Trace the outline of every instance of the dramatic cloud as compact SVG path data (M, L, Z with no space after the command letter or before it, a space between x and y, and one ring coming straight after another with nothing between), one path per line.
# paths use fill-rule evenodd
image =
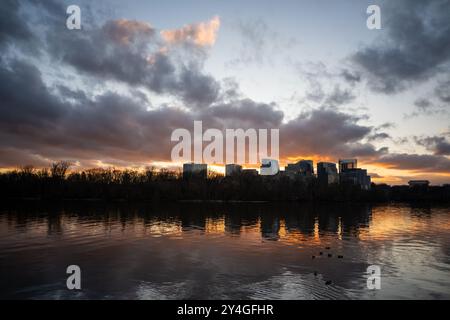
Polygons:
M205 54L194 54L188 55L173 49L168 49L153 27L143 22L121 19L107 21L101 26L87 25L84 32L73 32L64 28L52 28L46 37L49 48L49 53L53 58L74 68L79 72L108 80L116 80L132 86L141 86L155 93L175 96L182 100L188 107L205 107L216 100L219 92L219 84L213 77L204 73L202 69ZM192 36L185 39L187 41L193 41L193 36L198 43L210 41L211 33L207 30L218 28L218 18L206 24L198 24ZM181 35L178 40L182 42Z
M36 53L37 41L30 29L28 25L24 24L23 21L25 18L20 12L20 2L17 0L6 0L2 2L2 10L0 10L0 50L4 51L11 45L25 49Z
M325 64L311 64L298 69L306 79L305 99L296 105L299 112L286 119L280 103L255 101L244 95L234 77L220 80L205 72L205 63L217 38L221 20L217 16L209 21L188 25L176 30L160 30L147 22L123 19L85 19L82 32L65 29L65 9L59 1L36 1L22 2L9 0L4 3L0 17L0 84L0 167L24 165L46 166L55 160L69 160L86 167L102 165L143 166L158 161L170 161L171 150L174 144L170 139L173 130L179 128L191 130L195 120L203 120L203 130L210 128L280 129L280 154L283 160L289 157L309 156L325 158L358 157L366 163L377 164L390 168L429 172L448 172L449 144L445 137L436 136L416 138L416 142L435 154L426 155L390 154L387 148L379 145L386 139L395 140L391 135L392 124L388 123L377 126L361 124L370 122L369 116L346 112L340 107L352 103L357 95L357 85L368 72L361 70L341 69L331 73ZM257 50L264 50L276 44L263 23L243 25L243 29L253 42L248 45ZM447 82L441 81L430 104L448 102ZM422 75L435 73L446 61L442 59ZM397 74L385 77L400 82L416 81ZM35 14L33 29L30 21L22 17L31 12ZM382 79L387 72L398 72L386 69L372 79ZM443 29L437 25L433 29L439 30L435 37L443 37ZM423 109L428 108L425 100L416 102ZM432 25L443 21L428 19ZM430 6L414 3L414 8ZM263 34L256 33L259 25ZM84 16L89 17L89 12L83 11ZM249 58L259 60L256 55Z
M447 140L446 137L442 136L432 136L430 137L415 137L415 139L416 143L427 148L427 149L431 151L436 155L450 155L450 141Z
M0 96L2 100L1 117L2 124L0 132L0 149L19 154L19 150L26 150L31 156L16 159L17 163L24 165L23 161L33 161L27 164L40 165L43 159L65 159L87 161L94 159L109 161L128 161L132 163L143 163L162 159L167 160L170 154L170 135L173 130L193 122L190 114L175 108L163 107L150 110L141 100L108 92L89 99L82 93L74 92L67 88L58 88L65 93L71 92L69 99L77 98L74 103L52 94L42 82L36 69L32 66L15 63L10 71L0 70L0 77L7 76L9 81L14 80L13 74L17 78L14 86L10 88L1 87ZM0 165L11 165L6 157ZM27 81L27 88L19 81ZM35 82L30 85L31 78Z
M382 165L390 169L394 169L414 171L421 172L443 172L447 173L450 172L450 160L444 156L431 155L403 154L389 154L380 158L377 163Z
M220 124L219 128L264 128L268 129L280 127L284 116L283 112L276 110L277 105L273 104L258 103L249 99L243 99L239 100L234 100L228 103L223 103L215 105L208 110L205 111L205 115L210 119L216 119L215 122L219 122Z
M383 7L383 27L387 33L385 37L372 46L366 47L355 53L352 59L369 77L369 82L374 90L386 93L392 93L404 89L414 82L428 79L436 74L449 71L450 55L450 1L446 0L440 1L400 0L386 2Z
M162 30L161 33L162 36L165 41L171 44L187 43L191 43L200 46L211 46L215 44L217 35L220 25L220 18L216 16L208 22L187 25L179 29L171 30Z
M104 33L108 35L110 39L117 43L127 46L131 45L138 42L138 36L142 38L139 42L144 41L144 42L152 38L155 32L153 28L149 24L141 22L122 19L120 20L110 21L105 24L103 28Z
M280 134L281 138L281 149L284 156L288 157L300 154L307 155L329 155L335 157L370 157L385 152L385 149L380 150L376 150L374 146L369 143L361 143L362 140L371 133L373 128L357 124L361 118L341 112L324 108L301 114L300 116L284 125Z
M0 64L0 99L1 103L0 114L0 120L2 131L7 130L23 132L29 127L37 124L51 128L55 121L62 115L63 111L60 105L60 100L48 92L46 87L42 80L40 71L34 65L21 61L14 60L7 66Z
M240 128L279 127L283 118L283 113L275 110L275 104L257 103L249 99L233 100L227 103L218 102L204 110L187 111L167 106L151 108L144 98L135 91L131 91L132 95L125 95L107 91L101 94L92 96L81 90L73 90L63 85L59 85L53 88L49 87L43 82L41 73L34 65L20 61L14 60L8 64L0 65L0 80L4 85L0 86L0 101L2 101L0 111L0 154L6 155L0 160L0 166L11 166L31 164L37 166L47 165L53 161L65 159L77 162L84 166L95 165L97 160L105 164L115 164L144 165L154 161L169 161L173 144L170 140L171 132L179 127L191 130L194 120L203 120L205 128Z

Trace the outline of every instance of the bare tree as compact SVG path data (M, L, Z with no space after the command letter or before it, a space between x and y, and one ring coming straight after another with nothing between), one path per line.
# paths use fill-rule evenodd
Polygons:
M35 168L31 165L27 165L25 166L24 166L20 168L20 172L25 175L29 175L27 176L34 174L35 170Z
M66 161L58 161L60 162L53 163L51 167L51 176L54 178L60 179L64 179L65 176L67 171L71 165L70 162Z

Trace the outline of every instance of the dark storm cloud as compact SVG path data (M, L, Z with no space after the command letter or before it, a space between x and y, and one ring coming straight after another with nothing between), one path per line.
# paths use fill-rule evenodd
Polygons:
M183 67L183 68L177 81L169 88L175 92L179 92L184 102L190 106L203 108L206 107L218 99L220 88L220 84L212 76L203 74L196 68L189 68Z
M2 50L2 57L8 48L12 46L18 47L22 49L36 53L37 39L31 31L29 26L23 22L28 18L21 12L20 1L16 0L6 0L1 2L0 19L0 50Z
M432 136L430 137L414 137L415 142L420 145L425 147L427 150L431 151L436 155L450 155L450 141L447 140L446 137L442 136Z
M414 171L431 172L450 172L450 159L444 156L436 155L428 155L406 154L389 154L382 157L375 162L391 169L410 170Z
M8 149L27 150L31 154L38 154L40 158L86 160L91 159L142 162L150 159L155 160L167 160L170 156L171 145L170 140L171 131L194 121L189 114L175 108L163 107L153 110L147 110L141 101L114 93L107 92L92 99L81 98L74 104L60 101L58 108L65 111L56 117L49 113L44 113L44 105L29 104L26 110L34 112L33 123L27 124L21 121L15 121L11 127L3 126L0 132L1 141L0 145L2 150ZM9 104L3 104L1 110L9 109ZM15 110L10 113L16 112L20 116L21 110ZM47 95L43 89L43 96Z
M368 143L360 143L364 138L371 133L373 128L357 124L360 118L339 111L323 108L301 114L299 117L289 122L281 128L280 137L281 149L284 156L293 156L297 154L314 155L330 155L336 157L342 157L355 156L368 157L375 156L381 152L385 152L387 150L376 150L372 144Z
M63 109L60 105L60 100L56 97L49 93L41 78L41 73L34 65L21 61L13 60L9 65L0 64L0 99L1 103L0 114L0 122L3 130L25 130L27 126L37 124L50 126L61 116Z
M413 82L427 79L441 72L448 72L450 60L450 1L446 0L427 1L415 0L388 1L382 8L383 18L383 26L387 35L379 42L372 46L366 47L355 53L351 59L369 76L369 83L374 90L389 93L397 92L405 88Z

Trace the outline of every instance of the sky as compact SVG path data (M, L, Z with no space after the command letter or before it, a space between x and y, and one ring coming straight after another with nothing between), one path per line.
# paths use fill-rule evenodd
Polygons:
M73 162L73 169L99 167L142 168L155 165L172 167L180 164L171 162L171 132L177 128L192 130L194 120L202 120L204 128L280 129L280 159L282 165L301 159L336 162L341 158L356 157L360 166L368 169L375 183L402 184L411 179L429 179L433 184L450 183L450 0L433 0L363 1L359 0L249 1L74 1L5 0L0 14L0 168L5 170L27 165L46 167L55 161L66 160ZM73 3L81 8L81 30L68 30L66 8ZM381 30L369 30L366 25L368 6L374 4L381 8Z

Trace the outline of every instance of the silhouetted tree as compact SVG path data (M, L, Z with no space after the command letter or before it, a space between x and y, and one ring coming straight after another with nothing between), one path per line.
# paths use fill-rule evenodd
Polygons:
M69 162L65 161L58 161L60 162L53 163L51 167L51 176L54 178L58 179L62 179L65 177L66 173L69 168L71 164Z
M52 165L50 169L38 169L28 166L0 174L0 198L75 199L131 200L159 201L200 200L243 201L297 201L301 202L318 201L346 201L357 202L390 201L450 201L450 187L409 188L408 186L393 186L372 184L371 190L362 190L353 184L343 184L325 185L318 183L317 179L298 176L294 178L279 176L269 177L241 174L229 177L224 177L218 174L210 174L207 179L195 175L183 178L180 172L163 169L147 168L143 171L108 169L98 168L80 171L67 172L70 166L69 162L59 162Z

